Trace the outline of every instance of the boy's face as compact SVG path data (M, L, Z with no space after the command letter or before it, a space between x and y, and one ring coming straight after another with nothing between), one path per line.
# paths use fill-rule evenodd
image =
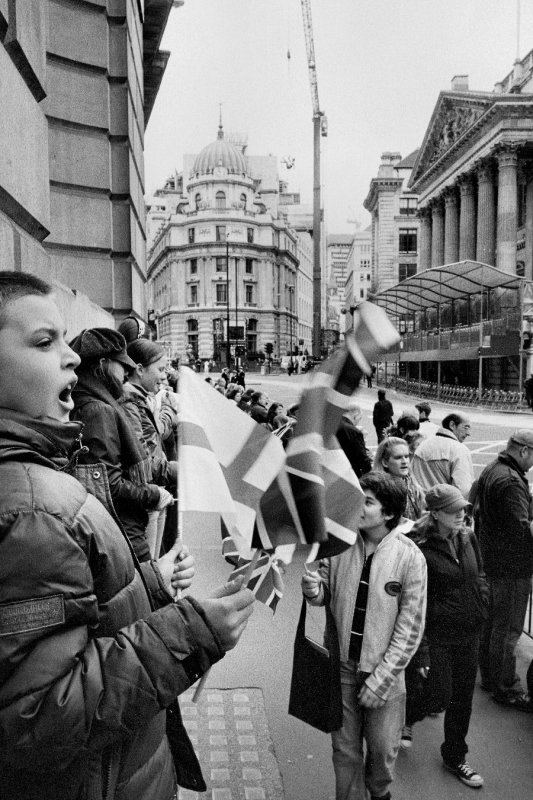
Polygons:
M361 512L359 523L359 529L364 532L379 529L386 526L386 522L392 518L392 515L385 514L382 505L370 489L364 489L365 503Z
M73 406L71 392L76 382L75 368L81 363L78 355L71 350L66 341L63 321L51 295L28 295L8 302L3 311L0 329L0 406L25 413L33 418L51 417L61 421L68 421Z

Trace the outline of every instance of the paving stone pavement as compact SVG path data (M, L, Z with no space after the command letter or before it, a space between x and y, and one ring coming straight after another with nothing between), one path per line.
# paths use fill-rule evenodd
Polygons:
M188 790L180 789L179 800L274 800L284 800L284 791L265 712L263 693L260 688L233 689L206 689L195 704L192 699L193 690L180 696L180 705L184 722L201 764L208 791L201 794Z

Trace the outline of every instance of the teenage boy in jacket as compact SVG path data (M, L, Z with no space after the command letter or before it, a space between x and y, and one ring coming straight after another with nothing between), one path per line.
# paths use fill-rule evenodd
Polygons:
M126 537L106 508L67 471L71 452L78 446L82 424L69 421L79 358L67 345L62 319L47 284L25 273L0 272L0 797L15 800L171 800L176 796L177 768L181 784L197 791L206 789L192 746L186 735L175 698L236 644L252 611L253 595L238 582L227 584L201 603L187 597L172 603L176 589L188 587L193 572L187 552L178 545L157 562L138 563ZM109 503L104 467L92 464L84 470L93 492Z
M359 523L360 534L355 544L339 555L321 562L318 572L306 574L302 579L303 594L311 605L323 605L328 601L335 619L339 636L343 706L343 723L341 729L332 734L333 762L336 780L336 800L365 800L367 788L373 800L390 800L390 788L404 720L405 700L404 671L422 639L426 601L426 562L418 547L397 529L406 504L407 490L404 482L382 473L369 472L359 480L366 499ZM366 762L363 751L363 738L367 748Z

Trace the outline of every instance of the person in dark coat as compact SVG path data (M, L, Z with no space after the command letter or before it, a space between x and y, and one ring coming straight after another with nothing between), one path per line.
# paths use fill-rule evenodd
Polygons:
M363 431L358 426L361 420L361 411L359 405L354 405L345 411L341 419L341 422L336 434L338 440L354 471L358 478L370 471L372 468L372 460L369 452L366 447Z
M263 391L257 391L252 394L251 403L250 415L256 422L261 423L267 422L267 418L269 403L269 398Z
M444 740L441 751L444 766L466 785L474 789L483 785L483 778L465 761L468 750L466 739L470 722L477 669L480 629L488 614L488 589L478 542L472 530L464 524L465 509L468 504L459 489L447 484L437 484L424 496L429 513L414 525L410 535L417 543L426 559L428 574L427 607L424 637L428 645L430 666L426 681L426 713L445 709L444 728Z
M482 685L491 692L496 701L517 710L532 711L533 707L522 685L516 669L516 648L521 635L530 594L533 569L533 527L530 491L526 473L533 467L533 432L528 429L520 429L512 434L505 449L480 475L475 493L477 527L490 589L490 607L489 618L482 635L480 653L480 668Z
M390 426L392 424L394 413L393 407L389 400L386 399L386 392L382 389L378 389L378 400L375 404L373 410L373 424L375 428L378 445L386 435L386 431Z
M79 800L85 798L121 800L173 800L178 783L196 792L206 790L201 771L174 700L237 643L252 609L253 596L237 582L227 584L201 603L188 596L173 602L177 590L189 587L194 570L187 549L181 542L161 560L139 564L124 533L115 520L103 463L75 467L83 425L69 421L79 356L65 342L64 323L47 284L26 273L1 272L0 277L0 617L0 797L15 800Z
M161 511L173 502L172 494L152 480L152 464L150 455L119 401L123 395L124 380L128 371L136 368L135 362L127 355L125 338L117 331L105 327L83 330L69 345L79 355L81 362L77 368L78 382L73 392L74 408L72 418L84 424L84 450L79 457L79 464L91 464L102 461L105 465L114 507L140 561L149 560L151 556L146 534L148 511Z

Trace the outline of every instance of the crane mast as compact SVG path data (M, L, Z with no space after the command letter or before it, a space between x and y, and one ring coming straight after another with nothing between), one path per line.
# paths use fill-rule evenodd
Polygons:
M320 166L320 136L327 136L327 119L319 106L317 77L311 9L311 0L301 0L304 30L313 115L313 326L312 349L314 358L320 358L321 352L321 315L322 293L321 242L321 189Z

